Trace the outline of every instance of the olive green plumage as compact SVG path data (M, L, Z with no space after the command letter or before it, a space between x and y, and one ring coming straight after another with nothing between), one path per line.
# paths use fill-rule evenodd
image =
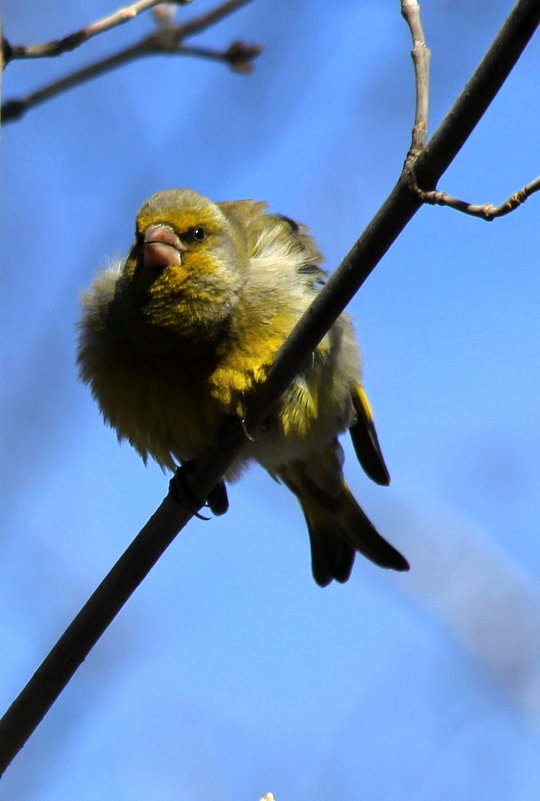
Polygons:
M280 347L317 292L324 274L318 265L323 259L306 228L285 217L266 213L266 203L244 200L217 204L189 189L172 189L156 193L144 203L136 218L136 239L125 260L100 273L84 296L78 359L82 378L89 384L107 422L116 429L119 439L127 439L145 460L150 456L167 469L192 459L212 442L227 415L244 416L251 393L266 377ZM343 454L336 436L349 428L361 464L372 479L382 485L390 482L361 380L360 357L349 318L342 314L283 397L262 430L254 432L225 478L233 481L250 460L256 460L298 497L307 522L311 542L313 575L322 587L333 579L346 582L357 550L382 567L407 570L407 561L379 535L357 504L342 478Z

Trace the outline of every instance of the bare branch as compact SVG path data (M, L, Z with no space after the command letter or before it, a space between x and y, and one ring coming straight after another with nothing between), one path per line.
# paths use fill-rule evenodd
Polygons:
M36 45L24 45L20 46L10 45L10 59L34 58L59 55L63 53L74 49L95 36L131 20L139 14L163 2L163 0L139 0L131 5L123 8L103 19L89 25L63 38ZM178 4L187 4L192 0L173 0Z
M98 61L89 66L75 71L23 97L10 99L5 102L2 107L2 118L5 123L17 120L29 109L73 87L142 56L158 52L151 49L147 40L151 37L147 37L138 43L118 52L114 55Z
M265 384L259 387L251 403L245 423L235 418L222 427L214 447L207 449L193 465L184 479L190 498L207 497L242 448L246 431L256 431L295 376L299 367L322 339L339 315L422 204L421 199L411 190L408 170L404 170L386 201L302 318L282 348ZM102 634L193 513L168 496L79 613L7 712L0 722L0 771L4 770L26 741ZM540 0L519 0L491 47L453 107L418 157L415 168L424 186L433 186L456 156L502 85L540 23Z
M186 38L201 32L237 10L252 0L227 0L220 5L210 11L179 26L180 31L180 38Z
M414 162L424 146L428 128L429 100L429 64L431 54L425 43L425 39L420 14L420 6L416 0L401 0L401 12L410 29L413 41L413 49L411 53L414 62L416 91L415 123L412 132L412 142L405 161L405 167L409 166Z
M506 21L479 65L441 124L418 157L416 163L408 168L407 172L414 171L414 176L407 179L411 191L418 197L416 186L423 192L436 189L437 182L456 156L484 114L521 54L523 49L524 37L530 38L534 33L540 21L540 0L518 0Z
M416 175L415 164L423 148L427 131L427 125L429 106L429 65L430 53L425 44L424 34L420 17L420 8L417 0L401 0L401 11L409 26L413 40L412 56L414 61L416 85L416 110L411 145L405 161L404 171L408 173L409 187L424 204L447 206L466 214L490 221L509 213L525 202L529 196L540 189L540 177L512 195L500 205L496 207L491 204L478 205L472 204L435 189L427 191L419 186ZM466 94L467 86L462 96Z
M262 51L262 46L257 44L249 45L239 40L232 43L226 51L216 51L200 47L180 46L174 52L197 56L226 63L235 71L245 74L253 73L254 67L252 62Z
M448 206L456 210L472 216L478 217L487 221L491 221L499 217L505 216L523 204L530 195L540 190L540 176L523 188L511 195L499 207L491 204L477 205L471 204L451 196L444 192L435 190L425 191L419 188L414 179L414 173L410 173L411 187L423 203L434 205Z
M189 36L195 35L252 0L227 0L212 11L183 24L175 24L169 19L158 18L156 30L142 38L139 42L81 69L75 71L23 97L8 100L2 107L2 117L5 122L13 121L20 118L27 110L71 88L117 67L144 56L164 53L197 56L208 58L228 64L233 70L245 74L253 71L252 61L262 52L262 46L255 44L246 44L240 41L233 42L226 51L215 51L203 48L188 47L182 44L183 40Z

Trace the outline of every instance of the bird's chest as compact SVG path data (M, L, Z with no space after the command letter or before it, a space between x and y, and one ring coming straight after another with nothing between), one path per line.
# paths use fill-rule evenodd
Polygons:
M227 353L220 357L216 349L192 347L190 351L179 349L162 350L138 349L132 344L114 348L104 355L103 369L97 372L94 381L94 389L106 418L117 430L120 437L128 439L144 457L150 455L164 466L172 467L174 463L193 458L214 441L218 431L227 415L243 415L245 395L250 383L228 364Z

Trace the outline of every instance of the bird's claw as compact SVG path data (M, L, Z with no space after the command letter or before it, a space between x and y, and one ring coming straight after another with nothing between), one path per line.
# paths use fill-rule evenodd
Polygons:
M212 489L209 493L207 499L204 504L194 497L186 481L186 475L189 475L192 470L193 462L189 461L183 463L176 471L169 483L169 493L172 498L182 505L186 506L194 516L201 520L206 521L210 519L199 512L200 507L204 505L208 507L215 516L220 516L227 512L229 505L226 486L224 481L219 481Z
M198 510L204 504L195 499L187 485L185 477L190 471L191 463L187 462L178 467L169 484L169 495L177 502L182 505L187 507L192 514L199 519L207 521L209 518L201 514Z
M249 442L254 443L256 442L256 440L250 433L247 427L247 423L245 418L243 416L240 420L243 432L246 438Z

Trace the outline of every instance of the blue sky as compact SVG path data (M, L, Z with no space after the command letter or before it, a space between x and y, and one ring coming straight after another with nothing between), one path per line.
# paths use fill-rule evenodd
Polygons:
M350 305L365 356L365 379L392 479L390 489L375 487L363 476L346 441L346 476L369 515L412 562L409 575L392 575L358 559L349 584L320 590L311 579L307 533L295 500L256 467L230 490L231 511L213 522L192 521L134 595L9 770L0 797L28 801L64 798L202 801L214 796L251 801L272 790L278 801L408 798L412 801L534 801L540 794L540 427L538 411L540 196L533 196L515 213L490 224L441 208L422 208ZM256 1L193 41L220 48L239 38L266 46L252 77L239 76L221 65L193 59L153 57L126 66L38 107L3 131L2 331L3 487L0 584L1 704L7 706L72 618L166 493L168 480L157 467L145 465L104 426L86 387L77 380L74 358L78 295L99 268L130 245L135 211L151 192L186 185L217 200L251 197L269 200L273 209L309 224L333 270L392 188L409 145L414 93L409 34L395 0L374 3ZM540 50L535 39L440 186L472 202L500 202L538 173ZM511 3L424 1L422 18L432 55L431 132L439 123L507 15ZM4 32L15 43L44 41L65 34L115 9L104 2L43 3L5 3ZM58 59L11 64L4 76L4 97L21 94L140 37L152 24L146 15ZM176 15L187 18L212 6L196 0Z

